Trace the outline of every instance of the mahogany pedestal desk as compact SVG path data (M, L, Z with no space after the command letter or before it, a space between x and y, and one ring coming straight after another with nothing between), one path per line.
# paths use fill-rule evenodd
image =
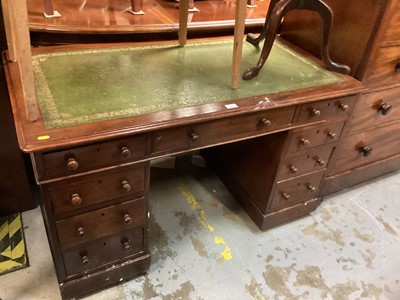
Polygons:
M334 151L360 92L364 90L364 86L350 76L336 74L340 80L334 83L267 94L257 95L193 106L53 129L46 129L43 119L31 123L26 119L18 68L14 63L6 62L5 67L18 137L20 146L23 151L30 153L42 195L41 206L62 296L66 299L81 296L130 278L146 271L150 264L150 256L147 245L148 237L149 189L150 161L156 158L201 149L229 188L259 227L263 230L306 215L317 207L321 200L319 196L320 186ZM40 49L34 51L51 51Z

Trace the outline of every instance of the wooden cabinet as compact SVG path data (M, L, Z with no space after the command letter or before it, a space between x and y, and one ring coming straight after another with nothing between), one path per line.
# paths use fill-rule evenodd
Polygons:
M59 281L63 298L71 298L88 293L118 281L122 278L128 278L146 271L150 264L150 257L147 246L148 224L148 202L149 162L138 162L145 154L145 135L131 137L47 152L39 152L32 156L37 173L38 180L42 180L41 188L42 194L42 208ZM74 168L70 168L71 157L74 159Z

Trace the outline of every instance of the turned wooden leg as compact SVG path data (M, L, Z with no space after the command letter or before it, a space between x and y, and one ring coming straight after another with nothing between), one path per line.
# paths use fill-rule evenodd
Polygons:
M257 63L254 67L247 69L243 74L242 78L245 80L249 80L257 76L260 70L265 63L269 55L271 50L282 18L286 12L292 9L296 3L291 0L280 0L273 9L266 27L264 36L266 36L266 40L265 40L261 54Z
M179 44L182 46L186 45L187 39L187 33L188 17L189 11L188 13L189 5L189 0L180 0L179 9L179 30L178 34L179 38Z
M310 5L309 9L318 12L322 19L323 23L323 35L321 49L321 57L324 63L329 70L345 74L349 74L351 72L351 68L346 65L336 63L331 60L329 53L329 39L332 25L333 21L333 13L329 6L320 0L309 0L309 5Z
M246 38L246 41L257 47L258 47L260 42L265 38L269 21L273 10L275 6L280 0L271 0L270 3L263 27L258 37L251 33L248 34Z
M50 16L54 15L54 11L53 6L51 0L43 0L44 12L46 15Z
M132 12L136 13L140 13L141 11L141 5L140 0L131 0L131 6Z
M333 62L330 58L329 53L329 40L333 19L333 13L329 6L321 0L271 0L271 1L264 26L258 38L251 34L247 36L246 40L257 47L262 40L266 39L259 59L256 66L245 71L242 79L249 80L257 76L260 70L269 56L275 37L278 32L280 23L284 15L289 11L295 9L303 9L317 12L321 16L323 23L323 33L321 51L321 57L324 63L329 70L346 74L349 74L351 70L349 66Z

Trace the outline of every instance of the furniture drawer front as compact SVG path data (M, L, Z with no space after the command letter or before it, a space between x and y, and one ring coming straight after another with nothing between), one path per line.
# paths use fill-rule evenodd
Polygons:
M362 96L356 105L350 127L350 131L355 131L369 127L372 127L387 122L400 119L400 88L393 88L366 94Z
M336 160L335 169L339 171L347 170L389 157L396 154L400 153L400 137L399 124L395 123L385 126L376 127L372 130L368 130L360 133L347 135L347 136L343 141L340 146L335 152Z
M346 97L338 98L328 100L310 103L305 104L301 105L299 114L297 120L298 123L302 123L319 121L328 119L331 120L335 119L340 120L347 118L351 113L355 104L355 102L358 96L350 96Z
M287 206L296 202L315 197L318 195L319 189L324 173L323 171L302 176L276 184L274 195L272 201L271 206L269 210L277 208L281 208Z
M43 154L44 173L42 177L40 173L38 177L49 178L53 178L75 174L95 169L132 161L142 158L145 154L145 137L144 136L139 136L102 143L79 147L67 150L57 151Z
M64 264L67 276L68 276L100 266L107 263L112 262L124 257L144 252L144 227L139 227L118 234L116 236L99 239L94 242L89 243L71 251L67 251L63 252Z
M61 248L68 248L74 246L96 239L110 235L117 232L144 224L147 214L145 202L143 198L130 201L117 205L105 208L64 219L56 221L56 227Z
M156 153L173 150L181 150L200 147L213 143L222 142L236 136L239 138L263 133L291 124L294 112L294 107L287 107L279 109L259 112L257 113L244 115L213 121L175 128L166 129L155 132L152 139L152 152Z
M372 63L366 78L366 83L371 86L378 86L384 84L389 84L400 83L400 46L389 46L387 47L381 47L375 59L374 63Z
M384 40L386 42L400 41L400 29L399 31L400 25L400 1L397 6L396 10L391 20L386 32Z
M277 182L289 179L309 173L319 171L325 169L330 159L333 147L332 145L323 146L300 152L295 154L298 156L286 158L282 160L277 171L276 180Z
M344 125L344 123L335 123L331 124L325 123L319 126L315 126L311 128L303 130L294 130L288 146L288 153L304 150L310 148L335 142L339 139L341 133Z
M86 207L98 203L121 197L135 198L144 195L145 185L145 169L144 165L139 165L114 171L104 172L97 174L83 177L77 180L49 185L48 190L48 194L52 203L53 211L55 215Z

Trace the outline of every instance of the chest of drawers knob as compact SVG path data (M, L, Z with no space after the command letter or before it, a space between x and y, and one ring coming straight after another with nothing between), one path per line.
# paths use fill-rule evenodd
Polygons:
M82 203L82 199L79 194L75 193L71 195L70 200L71 205L76 206L80 205Z
M316 162L319 166L324 166L325 165L325 161L319 158L318 159L317 157Z
M382 102L379 106L377 110L379 112L383 115L387 115L391 110L392 109L392 105L389 104L385 102Z
M307 184L306 186L309 191L314 192L316 191L316 187L312 186L311 184Z
M128 224L132 223L132 219L130 215L129 214L125 214L123 217L125 223Z
M327 136L331 139L335 139L336 137L336 133L335 133L331 131L330 130L327 134Z
M199 139L199 135L195 132L193 132L189 134L189 136L192 142L195 142Z
M123 249L126 251L130 251L132 248L131 242L129 240L125 240L125 242L123 239L122 243Z
M309 140L305 138L301 138L299 142L300 144L306 146L310 144L310 141Z
M121 155L125 158L127 158L131 156L131 152L129 148L125 146L123 146L122 148L121 146L120 152L121 150Z
M372 148L372 147L365 145L364 145L359 148L358 149L359 152L365 157L370 155L373 149Z
M131 186L127 180L125 180L121 182L121 185L124 192L129 192L131 190Z
M293 165L292 164L289 168L289 170L293 173L297 173L298 172L298 168L297 168Z
M311 108L313 109L310 109L309 114L311 117L315 117L320 116L321 112L321 111L315 108Z
M83 265L85 265L89 264L90 260L88 256L86 255L88 254L82 254L81 257L81 261Z
M285 200L289 200L291 196L287 193L286 192L282 192L284 193L281 193L282 198Z
M79 166L79 165L78 161L74 158L69 158L67 161L67 169L73 171L73 170L77 170Z
M271 121L265 118L262 118L259 123L260 126L262 127L266 127L270 125L271 123Z
M349 106L347 104L341 103L338 105L338 108L342 110L344 112L348 110L349 108Z
M78 235L81 237L85 236L85 232L86 234L84 227L78 227L77 230Z

